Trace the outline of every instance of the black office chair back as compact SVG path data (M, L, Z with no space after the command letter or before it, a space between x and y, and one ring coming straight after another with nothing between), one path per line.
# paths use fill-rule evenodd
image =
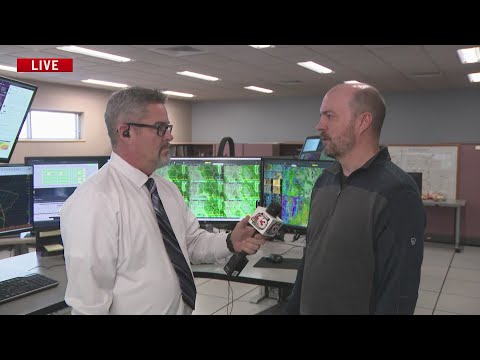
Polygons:
M224 152L225 145L228 141L230 157L235 157L235 147L233 139L230 137L225 137L221 140L217 153L217 157L222 157L224 156L223 152Z

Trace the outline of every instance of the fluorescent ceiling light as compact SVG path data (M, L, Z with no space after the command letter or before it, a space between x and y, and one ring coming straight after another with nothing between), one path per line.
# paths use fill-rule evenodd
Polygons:
M195 95L187 93L185 93L179 92L166 90L161 92L167 95L169 95L183 97L191 98L195 96Z
M256 49L262 49L271 47L275 47L272 45L248 45Z
M316 63L312 61L308 61L306 62L302 62L296 63L301 66L309 69L316 72L324 74L327 73L332 73L334 72L330 69Z
M468 75L470 82L480 82L480 72L478 73L472 73L468 74Z
M262 88L254 86L245 86L247 87L243 87L246 89L260 92L267 93L273 93L273 90Z
M215 81L219 80L219 78L207 75L197 73L188 71L183 71L181 72L177 72L177 74L196 78L209 81Z
M102 58L113 61L120 62L128 62L132 60L129 58L119 56L111 54L93 50L80 47L76 46L63 46L61 47L57 47L57 49L70 52L77 53L94 57Z
M349 81L344 81L345 84L359 84L361 83L355 80L351 80Z
M108 86L114 87L125 88L129 85L117 83L104 81L91 79L86 79L88 80L82 80L82 82Z
M0 70L10 71L15 72L17 72L17 68L15 67L8 66L4 65L0 65Z
M475 48L471 48L461 49L457 50L460 60L463 64L470 63L476 63L480 62L480 48L478 47L473 47Z

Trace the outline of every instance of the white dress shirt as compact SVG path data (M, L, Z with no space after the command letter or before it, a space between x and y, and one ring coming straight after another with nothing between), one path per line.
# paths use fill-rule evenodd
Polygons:
M68 281L65 298L66 303L71 306L73 314L191 314L192 310L183 302L177 276L166 251L160 230L157 223L150 195L145 184L149 177L130 165L116 154L112 153L110 161L78 188L68 199L60 212L61 228ZM226 234L214 234L201 229L197 219L188 208L175 184L155 174L150 175L155 181L158 192L181 248L188 263L219 263L231 254L226 245Z

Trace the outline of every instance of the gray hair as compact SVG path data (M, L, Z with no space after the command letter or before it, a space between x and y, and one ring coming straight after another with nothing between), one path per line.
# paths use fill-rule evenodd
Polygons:
M369 85L360 87L359 85L353 95L350 103L350 107L354 116L357 116L364 112L370 112L372 115L372 125L373 129L379 138L386 113L386 106L384 98L377 89Z
M112 146L115 146L117 142L117 136L116 125L124 118L133 118L134 121L145 115L147 105L156 103L165 104L167 96L158 89L150 89L138 87L131 87L129 88L120 90L112 94L107 103L106 110L104 116L106 125Z

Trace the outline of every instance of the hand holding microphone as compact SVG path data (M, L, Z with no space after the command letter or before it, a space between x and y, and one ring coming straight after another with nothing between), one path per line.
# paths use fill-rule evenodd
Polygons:
M282 225L282 221L278 216L281 211L281 205L275 202L273 202L266 208L258 206L248 221L255 230L251 237L258 233L265 237L273 237L278 232ZM241 252L235 252L224 267L225 272L229 275L234 276L238 276L248 262L247 256L248 254L243 251Z

